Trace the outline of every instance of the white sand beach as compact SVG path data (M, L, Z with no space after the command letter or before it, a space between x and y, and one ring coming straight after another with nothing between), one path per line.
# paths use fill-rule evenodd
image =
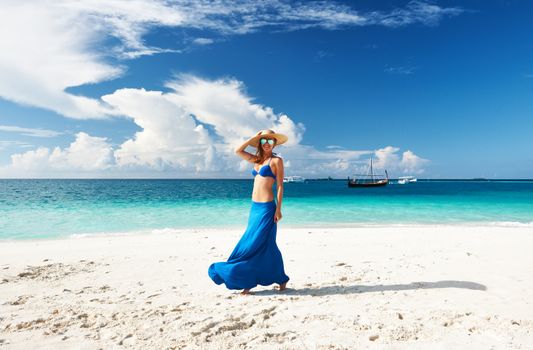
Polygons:
M272 286L254 288L255 295L245 296L214 284L207 275L207 268L213 261L225 261L243 230L164 230L148 234L85 237L56 240L0 242L0 349L101 349L120 348L149 349L455 349L532 349L533 342L533 229L529 227L422 226L335 228L285 228L281 223L278 232L278 244L284 256L286 273L291 277L287 291L277 292Z

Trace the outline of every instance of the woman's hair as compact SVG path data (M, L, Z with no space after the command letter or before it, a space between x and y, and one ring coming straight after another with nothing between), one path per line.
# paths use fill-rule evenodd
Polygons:
M263 149L261 143L259 142L256 153L255 152L256 158L255 163L257 163L261 164L264 162L265 158ZM272 151L272 156L274 156L277 154L273 152ZM275 143L274 143L273 147L276 145L277 141L277 139Z

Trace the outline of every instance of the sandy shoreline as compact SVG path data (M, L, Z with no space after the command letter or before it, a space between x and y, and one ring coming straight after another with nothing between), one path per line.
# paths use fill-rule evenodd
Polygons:
M206 273L209 263L226 259L244 229L218 230L165 230L158 233L53 240L0 242L0 347L17 349L40 348L58 349L133 348L260 348L305 349L379 348L395 349L430 348L528 349L533 345L533 231L532 227L402 226L343 228L285 228L280 224L278 244L284 256L290 289L283 293L274 292L271 287L256 287L254 296L243 297L211 282Z

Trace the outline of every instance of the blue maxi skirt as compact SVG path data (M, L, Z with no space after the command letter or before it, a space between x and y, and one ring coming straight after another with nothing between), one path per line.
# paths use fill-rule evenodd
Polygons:
M218 285L224 283L228 289L250 289L259 285L266 286L275 283L282 284L288 281L289 277L285 274L282 256L276 243L277 225L274 221L276 206L275 201L267 202L256 202L252 201L252 205L246 230L226 262L212 263L208 270L209 277Z

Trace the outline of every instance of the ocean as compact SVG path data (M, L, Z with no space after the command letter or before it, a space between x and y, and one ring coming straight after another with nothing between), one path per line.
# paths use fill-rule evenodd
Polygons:
M251 202L252 180L73 180L53 179L11 180L0 180L0 239L42 239L94 234L109 234L139 232L151 232L162 229L199 228L245 228ZM394 184L379 188L348 188L345 180L314 180L304 183L285 183L285 194L282 208L283 218L279 227L329 226L400 225L424 224L453 225L457 224L486 225L533 226L533 181L424 181L403 185Z

